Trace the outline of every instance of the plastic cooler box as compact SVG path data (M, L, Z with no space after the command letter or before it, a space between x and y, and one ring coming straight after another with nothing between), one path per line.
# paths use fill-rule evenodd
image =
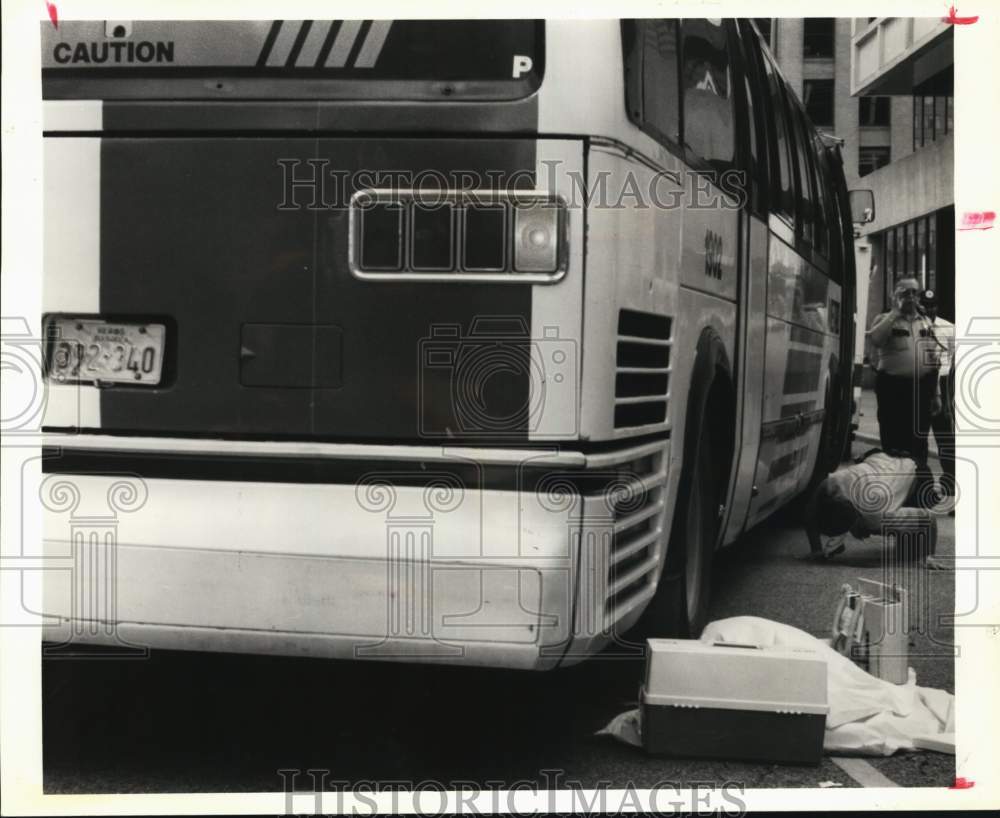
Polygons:
M645 681L640 693L642 739L646 751L652 754L814 764L821 761L827 710L827 666L825 660L812 651L731 643L708 643L695 640L650 639L648 645Z

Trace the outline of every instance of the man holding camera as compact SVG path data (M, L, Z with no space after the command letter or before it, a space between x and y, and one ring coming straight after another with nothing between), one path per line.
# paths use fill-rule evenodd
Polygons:
M939 388L939 370L943 346L936 336L933 323L921 307L919 301L922 290L916 278L904 277L897 282L894 289L892 309L876 318L867 334L876 350L876 394L881 446L884 451L894 454L908 454L917 462L920 476L915 492L922 495L932 478L927 466L928 438L933 416L941 411L942 403Z

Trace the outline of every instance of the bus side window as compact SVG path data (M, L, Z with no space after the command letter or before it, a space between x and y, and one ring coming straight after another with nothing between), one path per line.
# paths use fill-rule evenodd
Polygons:
M621 27L625 84L625 101L627 117L638 127L642 127L641 81L642 77L642 57L641 22L633 20L622 20Z
M835 189L835 179L828 152L820 139L816 137L814 143L816 160L822 189L824 193L825 225L828 244L828 252L830 276L834 282L841 283L843 275L843 261L841 248L843 239L843 233Z
M748 184L750 191L750 205L752 212L762 216L766 214L766 194L768 187L768 168L766 122L766 89L763 85L759 69L759 57L755 52L759 47L756 33L747 28L738 28L743 67L747 135L749 172Z
M646 125L673 143L679 142L680 114L678 102L678 76L677 21L673 20L644 20L643 53L643 95L644 117Z
M685 19L682 23L683 140L686 147L717 170L724 170L733 166L735 147L730 63L727 42L727 32L721 20Z
M770 103L769 107L770 121L773 128L774 150L777 156L777 174L772 168L771 185L772 195L769 200L772 210L794 224L795 203L784 102L781 93L779 78L771 62L770 56L763 53L763 63L768 85Z
M679 144L680 122L678 57L677 44L677 22L673 20L625 20L622 24L623 49L626 83L626 107L629 118L636 125L661 142Z
M795 103L789 97L788 102L797 159L798 175L798 231L801 238L810 245L815 243L815 198L814 183L808 161L811 143L808 139L803 116Z
M819 156L816 151L816 138L807 121L805 122L807 145L806 151L813 183L815 224L814 233L814 248L820 255L829 258L829 215L826 201L827 189L819 162Z

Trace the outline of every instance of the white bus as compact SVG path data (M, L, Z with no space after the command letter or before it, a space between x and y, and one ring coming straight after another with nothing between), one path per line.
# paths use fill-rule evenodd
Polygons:
M46 553L74 555L74 575L46 579L45 612L59 619L49 641L544 668L573 663L600 650L634 648L635 634L698 634L707 614L713 555L786 503L835 463L848 431L853 357L855 268L847 192L837 149L824 146L752 24L744 20L650 19L627 21L68 21L42 25L45 165L44 317L47 389L44 501Z

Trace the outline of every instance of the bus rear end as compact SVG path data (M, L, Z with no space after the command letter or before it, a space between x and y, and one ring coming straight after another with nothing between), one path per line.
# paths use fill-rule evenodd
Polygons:
M46 580L45 609L61 623L52 641L545 668L600 646L611 622L632 622L655 588L667 453L663 439L587 447L581 427L584 214L571 204L584 176L584 139L538 137L539 97L546 65L544 24L530 21L63 22L42 26L45 150L44 317L48 390L43 499L47 554L72 562L73 570ZM640 316L625 319L638 350L652 352L652 373L666 373L669 335ZM662 408L623 396L622 406L641 404L630 437L666 428L665 376Z

